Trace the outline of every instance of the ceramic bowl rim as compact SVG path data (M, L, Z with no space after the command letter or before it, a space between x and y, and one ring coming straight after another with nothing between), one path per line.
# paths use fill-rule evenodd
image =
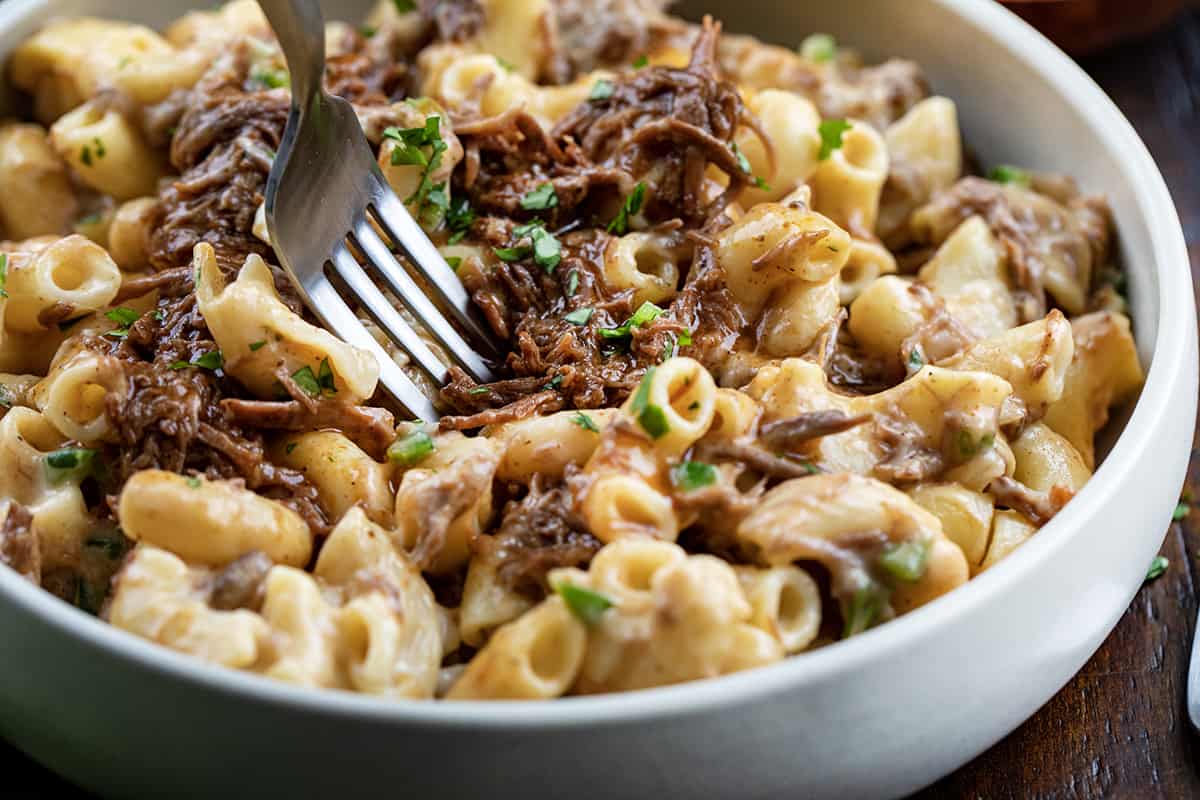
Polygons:
M1033 68L1083 118L1108 155L1119 158L1122 178L1129 185L1149 229L1158 287L1158 330L1145 386L1126 425L1107 458L1081 492L1036 536L1003 562L949 594L909 614L849 640L764 667L713 679L621 694L564 698L549 702L458 702L392 701L340 691L316 691L209 664L116 629L54 597L8 570L0 569L0 602L124 660L129 668L149 669L215 691L233 693L249 700L332 717L351 717L386 724L509 730L603 725L701 713L818 683L917 644L1022 580L1036 564L1053 557L1072 537L1084 534L1087 521L1097 515L1155 448L1154 432L1170 414L1170 400L1190 374L1187 359L1196 330L1188 252L1178 216L1158 167L1133 128L1109 98L1078 65L1014 14L987 0L931 0ZM21 23L49 0L11 0L0 7L0 31Z

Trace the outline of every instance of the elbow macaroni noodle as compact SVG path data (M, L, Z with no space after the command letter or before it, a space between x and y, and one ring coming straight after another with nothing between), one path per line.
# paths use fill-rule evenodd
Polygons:
M4 120L0 137L0 544L23 546L18 572L118 627L204 661L304 686L360 692L390 699L531 700L648 688L729 674L823 647L935 600L1008 557L1088 481L1103 456L1095 442L1116 407L1135 399L1144 375L1110 255L1110 222L1103 201L1081 196L1068 180L1009 168L971 176L954 101L907 84L904 61L865 67L853 51L807 54L697 27L650 8L601 3L603 15L546 0L481 0L477 16L380 1L361 30L338 22L327 26L328 84L351 102L386 178L512 349L496 383L481 387L458 375L441 397L456 418L396 423L382 406L375 358L315 324L272 263L262 187L287 105L289 77L258 3L238 0L178 19L161 35L141 25L91 18L52 19L11 54L11 83L31 97L34 121ZM232 98L247 105L196 132L190 116Z

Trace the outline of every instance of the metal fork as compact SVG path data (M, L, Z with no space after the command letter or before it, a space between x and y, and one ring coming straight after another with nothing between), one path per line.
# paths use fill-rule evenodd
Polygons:
M325 326L347 342L372 352L379 362L381 383L387 392L416 418L433 421L439 417L431 401L366 329L329 279L327 269L344 283L349 293L399 348L438 386L446 384L448 368L402 317L373 279L375 275L400 300L458 366L480 383L493 380L488 361L499 354L460 280L387 184L350 103L324 92L325 46L323 17L317 0L259 0L284 52L290 72L292 98L289 118L267 182L265 208L267 226L279 262L297 286L304 301ZM431 300L392 252L393 246L402 251L414 272L435 296Z

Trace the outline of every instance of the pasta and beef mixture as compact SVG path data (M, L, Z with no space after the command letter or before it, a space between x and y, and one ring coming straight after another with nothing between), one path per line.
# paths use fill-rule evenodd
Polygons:
M1070 179L1001 165L984 170L964 154L953 101L931 94L918 64L897 60L871 66L821 33L787 49L668 16L661 0L384 0L361 26L328 25L326 86L353 104L388 180L454 268L506 353L496 382L480 386L458 370L447 387L428 386L444 414L439 421L398 421L377 389L378 363L317 326L274 261L262 216L263 191L289 108L289 73L267 23L252 0L184 16L162 34L129 23L82 18L53 20L10 55L9 80L29 97L30 119L0 125L0 363L1 561L29 580L120 628L207 661L299 684L407 698L540 698L638 689L736 672L853 636L943 595L1011 554L1065 505L1095 469L1094 435L1142 383L1103 199L1082 195Z

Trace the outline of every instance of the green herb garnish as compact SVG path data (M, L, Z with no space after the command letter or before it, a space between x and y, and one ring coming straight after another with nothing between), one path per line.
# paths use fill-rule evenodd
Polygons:
M547 181L525 194L520 201L521 208L525 210L545 210L557 207L558 201L554 185Z
M427 204L430 194L435 188L431 180L431 174L440 167L443 154L448 147L440 133L440 117L432 115L427 117L423 127L404 129L389 127L384 130L383 136L396 142L390 157L392 165L414 165L422 168L421 178L416 189L404 202L422 208ZM429 147L428 155L422 148ZM435 197L435 202L440 198Z
M632 329L640 327L650 323L664 313L663 309L649 301L645 301L634 313L629 320L614 328L600 328L599 333L602 338L611 339L623 338L631 335ZM690 333L687 341L690 345Z
M557 594L562 597L569 610L584 623L588 625L594 625L598 623L606 610L614 605L613 601L603 594L566 582L560 582L554 588Z
M105 312L104 316L118 325L118 327L106 332L104 335L119 339L126 338L130 327L140 316L139 312L126 307L119 307Z
M568 274L566 284L565 292L568 297L573 296L578 289L579 283L579 278L578 271L573 269Z
M871 583L857 590L843 611L844 621L843 638L848 638L864 631L877 621L883 611L888 595L887 589L878 583Z
M485 386L478 386L469 390L468 393L470 395L481 395L488 394L490 390Z
M990 170L987 175L988 179L994 182L1015 185L1025 188L1030 188L1032 181L1032 176L1027 170L1011 165L997 165Z
M94 475L99 465L97 459L99 451L94 449L80 448L65 448L45 454L44 466L47 479L52 484L58 484L68 481L76 481Z
M1190 512L1190 504L1183 502L1179 502L1173 511L1172 518L1175 521L1180 521L1187 517Z
M926 363L922 350L918 347L912 350L907 360L907 365L911 371L919 371Z
M476 214L471 207L468 198L464 197L451 204L446 211L444 218L448 229L452 233L447 243L454 244L461 240L466 234L476 218Z
M818 127L818 132L821 139L820 151L818 156L819 160L827 160L834 152L842 147L844 134L853 126L846 119L828 119L821 122Z
M436 448L432 438L426 433L422 431L415 431L394 442L387 448L386 455L390 461L407 467L415 465L434 452Z
M251 81L267 89L286 88L290 86L290 75L286 69L270 67L262 65L256 65L250 70L249 77Z
M267 340L261 340L249 344L249 350L253 352L259 350L267 344Z
M289 442L285 447L285 453L290 455L294 451L299 444L296 442Z
M635 69L640 69L648 65L648 56L644 54L636 58L632 63L632 67Z
M712 465L704 462L687 460L679 463L672 467L670 471L670 477L674 486L682 491L687 492L715 484L718 476L716 468Z
M529 256L532 251L530 247L511 247L509 248L493 248L493 253L502 261L511 263L521 260Z
M926 569L930 543L928 539L922 539L890 544L886 547L878 559L879 566L897 580L912 583L920 580Z
M581 326L586 325L594 313L594 309L589 307L583 307L564 315L563 319L572 324Z
M614 92L614 86L611 81L601 79L596 81L591 90L587 99L594 102L604 100L610 98Z
M393 0L393 3L398 13L402 14L411 12L416 10L416 5L415 0Z
M587 431L599 434L600 430L591 417L582 411L578 411L570 419L571 422Z
M977 440L969 430L964 429L957 431L956 442L960 458L965 460L969 459L993 446L995 437L993 433L986 433Z
M186 482L189 487L193 489L198 489L202 486L202 481L199 477L193 476L189 476L186 478Z
M0 253L0 297L6 298L9 296L6 288L8 261L8 257L7 253Z
M825 33L814 33L804 39L799 49L803 58L819 63L825 63L833 60L837 52L837 45L834 37Z
M1165 557L1160 555L1155 557L1151 563L1144 580L1148 582L1152 581L1163 575L1169 566L1169 560Z
M670 430L665 413L662 408L649 402L650 391L657 367L650 367L646 371L631 403L630 410L642 428L654 439L660 438Z
M193 367L214 370L220 369L224 363L223 357L220 350L214 350L203 354L198 358L192 361L177 360L170 365L170 369L177 370L189 367Z
M607 232L622 235L628 232L629 225L629 218L638 214L643 206L646 189L645 183L639 182L625 199L617 215L606 228Z

